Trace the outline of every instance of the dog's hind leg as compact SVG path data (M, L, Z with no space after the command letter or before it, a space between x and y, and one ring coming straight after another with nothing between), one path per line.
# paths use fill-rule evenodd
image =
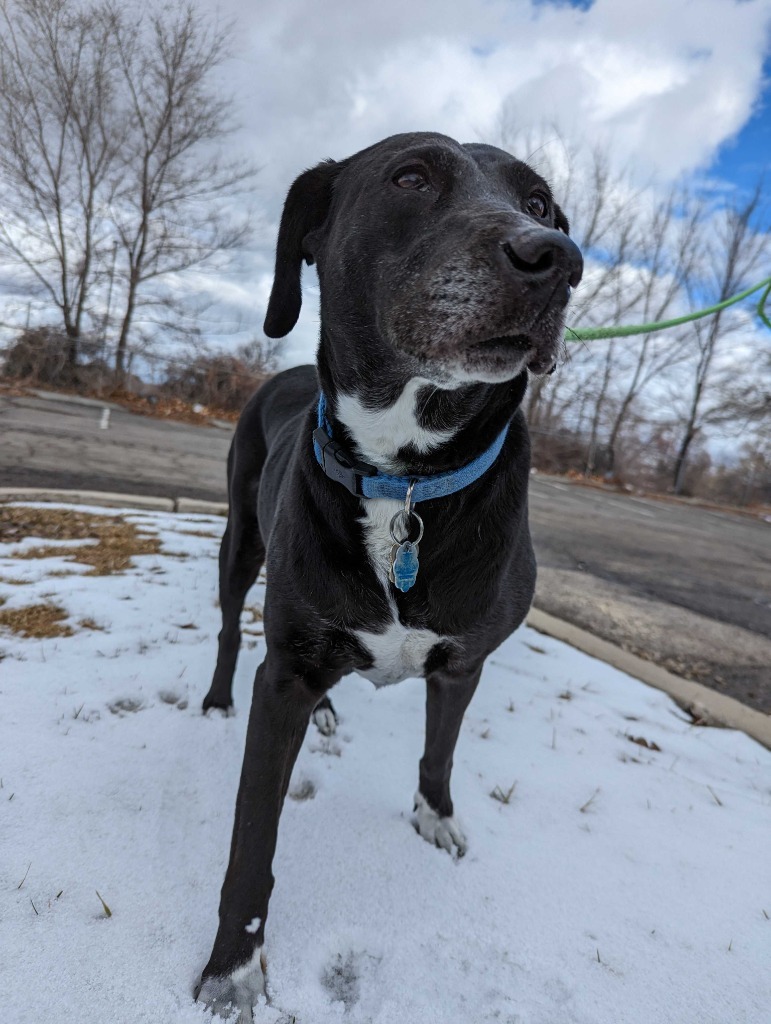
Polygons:
M327 736L334 734L337 728L338 720L336 712L329 697L325 695L318 703L315 708L312 715L312 719L317 728L322 735Z
M419 788L415 795L415 812L413 823L421 836L428 841L461 857L467 850L467 840L454 816L454 810L450 792L450 782L454 751L464 715L478 684L482 665L477 670L462 678L440 671L433 672L427 677L426 726L425 752L420 762Z
M233 466L232 449L228 461L230 480L230 508L227 526L221 544L219 558L219 586L222 626L218 639L217 662L211 686L203 702L203 711L216 708L226 711L232 707L232 683L241 640L240 617L247 592L256 580L265 558L265 549L258 525L255 496L260 475L244 474L240 466Z

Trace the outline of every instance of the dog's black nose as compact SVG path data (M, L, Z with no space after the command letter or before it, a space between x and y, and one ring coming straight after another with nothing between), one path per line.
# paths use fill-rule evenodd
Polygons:
M571 287L576 287L581 279L583 271L583 258L578 246L567 236L558 230L541 228L514 232L502 242L502 248L511 265L521 273L538 276L550 274L555 268L563 272L567 277Z

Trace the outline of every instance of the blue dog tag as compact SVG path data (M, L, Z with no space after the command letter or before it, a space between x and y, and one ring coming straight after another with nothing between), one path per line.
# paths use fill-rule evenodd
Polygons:
M403 592L408 591L415 583L419 567L418 552L418 545L408 540L398 545L393 555L391 571L392 579L396 588Z
M394 543L391 551L389 573L389 579L399 591L406 592L414 586L419 568L418 545L423 536L423 522L420 516L413 510L411 498L415 481L411 481L407 491L404 509L397 512L391 520L389 530ZM418 526L418 535L412 542L409 538L412 525ZM395 533L398 525L401 536Z

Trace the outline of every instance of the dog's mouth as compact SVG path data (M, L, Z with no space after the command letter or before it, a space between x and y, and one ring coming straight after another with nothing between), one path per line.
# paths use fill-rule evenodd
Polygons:
M534 373L539 374L549 371L556 363L553 353L544 351L542 347L526 334L513 334L490 338L473 344L467 350L467 359L474 363L488 362L500 365L520 361Z
M531 339L525 335L519 335L497 336L471 345L469 351L475 355L497 357L515 353L521 355L526 353L535 347Z

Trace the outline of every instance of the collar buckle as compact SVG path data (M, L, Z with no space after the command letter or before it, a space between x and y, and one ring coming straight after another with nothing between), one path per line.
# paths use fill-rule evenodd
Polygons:
M312 434L321 454L321 465L324 472L329 478L343 485L352 494L359 497L364 496L359 482L361 477L371 477L377 475L377 469L372 465L353 459L345 449L330 437L322 427L317 427Z

